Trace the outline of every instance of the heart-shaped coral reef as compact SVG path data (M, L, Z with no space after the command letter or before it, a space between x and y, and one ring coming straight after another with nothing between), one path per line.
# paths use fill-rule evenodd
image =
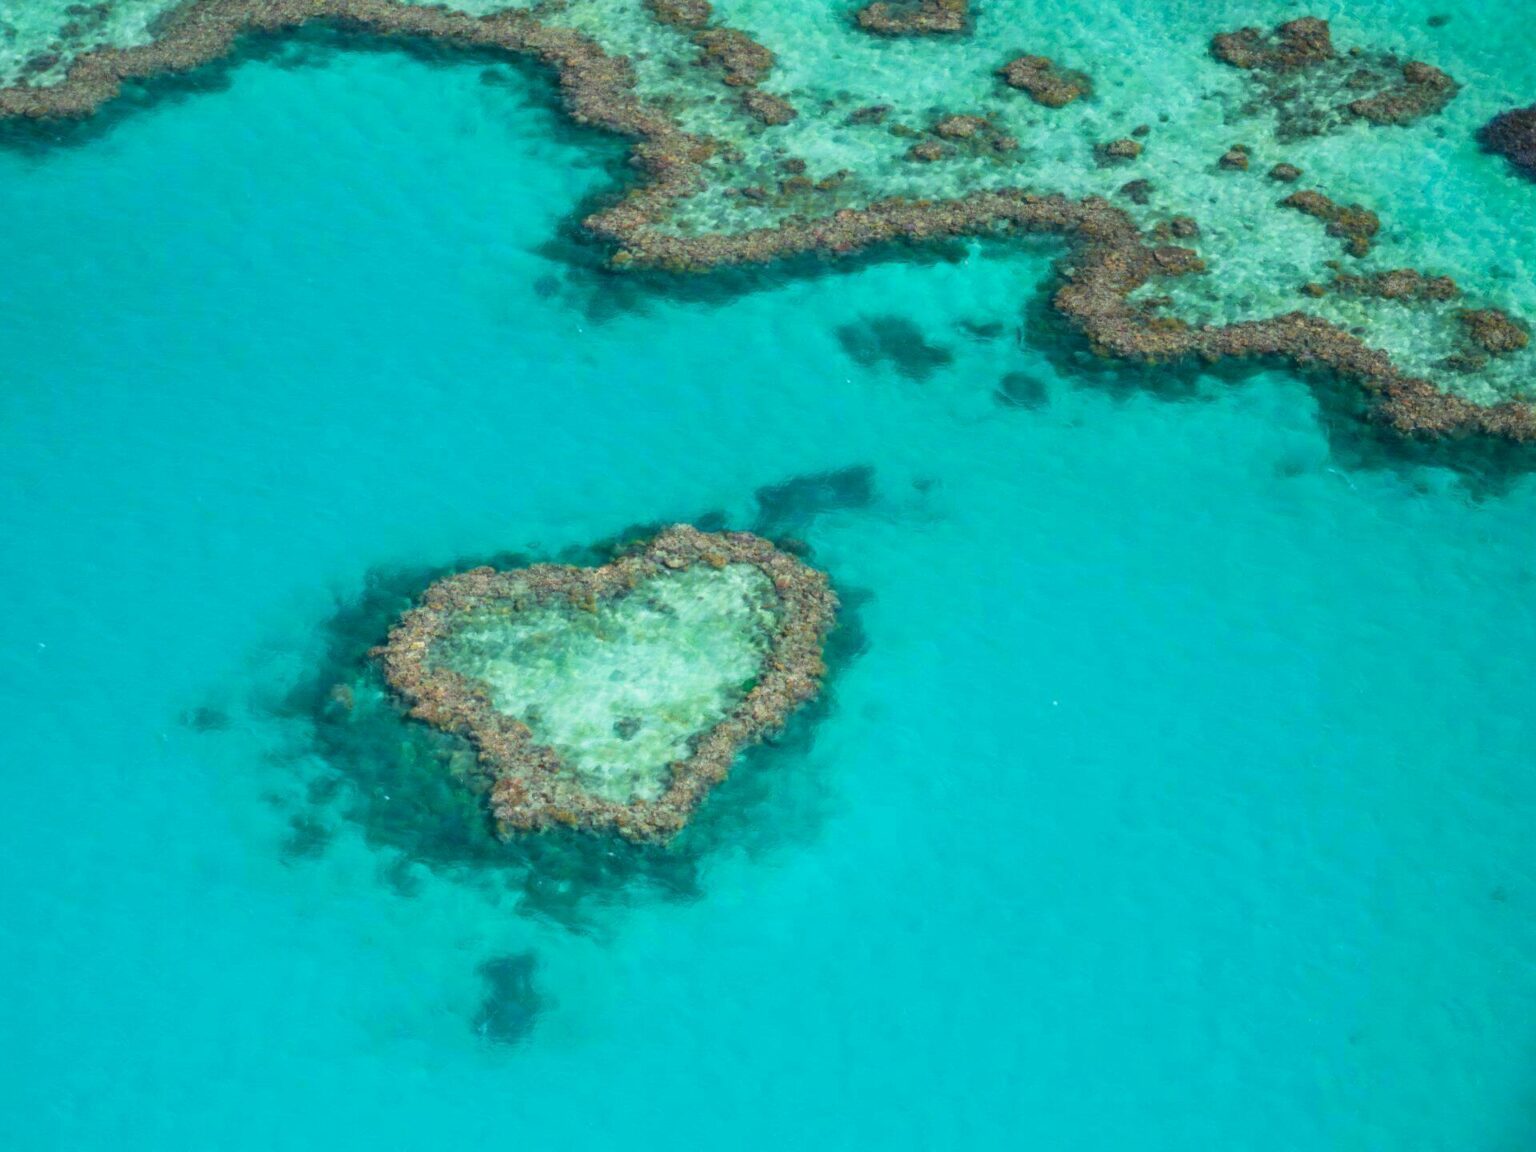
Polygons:
M710 789L726 776L737 751L781 726L793 710L816 695L824 669L822 649L838 603L823 574L746 532L709 534L678 525L609 564L595 568L542 564L509 571L481 568L444 579L428 587L419 605L403 615L377 653L389 684L417 719L468 738L494 783L489 800L502 835L557 825L616 832L635 840L665 840L680 830Z

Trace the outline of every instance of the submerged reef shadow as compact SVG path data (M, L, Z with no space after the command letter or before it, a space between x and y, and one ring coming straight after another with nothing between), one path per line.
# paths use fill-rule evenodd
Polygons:
M524 1040L534 1028L540 1015L550 1006L547 998L538 989L535 978L538 964L537 955L531 951L490 958L479 965L477 971L485 987L485 995L472 1023L475 1032L492 1043L513 1046Z
M798 539L807 531L816 517L826 512L867 509L874 501L874 468L869 465L857 465L844 468L800 475L775 484L762 486L754 492L758 511L752 531L769 538L785 538L788 551L804 551Z
M826 644L827 675L820 696L793 715L782 730L742 753L733 770L675 840L663 845L557 828L501 840L483 798L474 791L476 758L467 741L407 718L370 654L425 587L446 576L478 567L517 568L546 557L507 553L438 566L376 568L368 573L359 592L338 599L334 613L321 625L319 652L304 676L250 702L254 714L275 724L286 737L273 757L291 784L281 801L290 818L282 859L291 864L320 855L337 827L350 823L381 856L379 880L409 897L425 872L482 887L494 898L509 893L519 913L583 934L604 931L603 911L649 898L690 902L701 896L702 861L720 850L734 850L756 856L787 843L815 838L824 814L826 793L809 756L817 723L833 710L838 676L868 646L857 612L868 594L838 586L843 608ZM565 551L560 562L596 565L609 561L645 530L639 525L593 547Z
M886 363L907 380L923 381L954 361L954 353L945 346L929 342L922 328L910 319L893 313L864 317L858 322L837 328L838 340L846 354L866 370Z

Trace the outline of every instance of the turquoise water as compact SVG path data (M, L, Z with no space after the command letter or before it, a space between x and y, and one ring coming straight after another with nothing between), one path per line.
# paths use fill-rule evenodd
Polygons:
M5 698L0 1041L0 1141L20 1149L585 1147L1527 1149L1536 1135L1536 712L1529 704L1536 649L1536 480L1461 453L1405 459L1361 435L1338 397L1286 374L1149 378L1099 367L1020 308L1058 249L970 246L931 260L704 282L672 292L595 273L566 221L618 166L614 144L566 130L535 74L309 46L268 55L61 149L0 151L1 530L7 551L0 679ZM682 892L597 893L579 925L544 913L483 866L428 870L333 814L296 843L299 798L325 770L302 722L273 703L324 664L332 619L383 574L517 552L556 555L640 524L711 514L804 539L855 610L821 716L781 748L750 757L715 803L741 805L740 846L712 845ZM493 972L535 993L487 1005ZM846 468L842 481L759 490Z

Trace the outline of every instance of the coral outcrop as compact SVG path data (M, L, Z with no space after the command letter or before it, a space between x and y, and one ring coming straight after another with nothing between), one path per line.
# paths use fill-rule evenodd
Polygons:
M1331 133L1353 122L1403 126L1441 111L1458 92L1458 84L1441 69L1420 61L1403 61L1390 53L1374 53L1355 49L1341 53L1335 49L1328 21L1307 16L1280 25L1268 34L1252 26L1214 36L1210 47L1214 58L1247 73L1256 93L1243 110L1248 116L1270 108L1276 117L1281 140Z
M1458 315L1469 340L1483 351L1492 355L1506 355L1526 348L1531 340L1528 329L1500 310L1489 308L1463 311Z
M838 605L824 575L762 539L745 533L706 533L679 524L637 549L598 569L546 564L504 571L483 567L436 582L398 622L376 654L390 688L405 702L413 718L467 739L493 782L488 802L502 836L559 826L616 833L636 841L664 841L679 832L712 788L725 778L738 751L778 729L797 708L815 696L825 670L822 651ZM676 669L656 666L668 656L668 643L675 649ZM719 606L704 600L713 586Z
M1479 142L1485 150L1505 157L1515 169L1531 180L1536 181L1536 103L1528 107L1508 110L1494 117L1479 132Z
M1090 95L1092 91L1091 80L1086 73L1058 67L1048 56L1025 55L1011 61L999 69L999 74L1008 86L1025 92L1038 104L1051 108L1061 108L1078 99Z
M856 11L855 20L861 29L877 35L892 36L954 34L966 31L969 23L969 0L877 0Z
M1371 297L1390 300L1443 302L1455 299L1461 292L1452 277L1428 275L1414 269L1393 269L1363 276L1339 272L1335 277L1331 286L1334 291L1346 295Z
M1308 190L1291 194L1280 202L1282 206L1291 208L1320 220L1326 224L1328 234L1341 239L1350 255L1360 257L1367 255L1380 228L1379 216L1358 204L1340 205L1319 192Z

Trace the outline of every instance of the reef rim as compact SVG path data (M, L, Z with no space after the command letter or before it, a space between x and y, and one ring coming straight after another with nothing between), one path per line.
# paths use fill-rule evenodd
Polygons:
M1143 233L1129 214L1096 195L1079 200L1017 188L976 191L948 200L888 199L810 219L793 216L773 225L737 231L686 235L663 228L678 205L708 186L707 162L721 147L720 141L684 130L668 113L640 99L629 58L613 55L584 33L544 23L526 10L505 10L482 17L388 0L192 0L162 22L157 40L139 47L98 49L74 58L60 84L0 88L0 119L82 118L119 93L123 81L185 72L227 55L242 32L287 32L316 20L375 35L413 37L537 58L556 70L566 110L576 122L613 131L633 141L631 161L642 177L615 202L582 221L588 233L613 245L612 264L687 272L770 262L807 252L836 257L888 243L1025 231L1057 234L1071 246L1052 305L1081 330L1099 354L1141 362L1274 358L1300 368L1323 366L1362 389L1369 401L1369 419L1403 436L1428 438L1472 433L1521 442L1536 442L1536 405L1517 399L1481 406L1402 370L1388 353L1327 320L1299 311L1217 325L1197 325L1132 302L1130 294L1154 279L1171 279L1206 271L1196 252Z
M822 653L839 604L825 575L748 532L705 533L686 525L674 525L634 551L597 568L544 564L504 571L483 566L433 583L391 630L386 643L373 651L390 688L406 702L410 717L466 738L493 779L490 806L501 837L558 826L590 831L611 831L634 841L667 841L680 832L711 789L727 776L736 754L780 728L795 710L816 696L826 669ZM624 597L659 576L703 565L718 569L730 564L748 564L766 575L777 600L775 622L757 680L736 705L710 729L694 737L689 755L669 765L669 784L658 798L621 802L596 795L575 780L570 765L553 749L537 742L526 723L494 707L486 685L430 659L434 644L448 636L458 615L491 602L509 600L544 604L565 602L577 611Z

